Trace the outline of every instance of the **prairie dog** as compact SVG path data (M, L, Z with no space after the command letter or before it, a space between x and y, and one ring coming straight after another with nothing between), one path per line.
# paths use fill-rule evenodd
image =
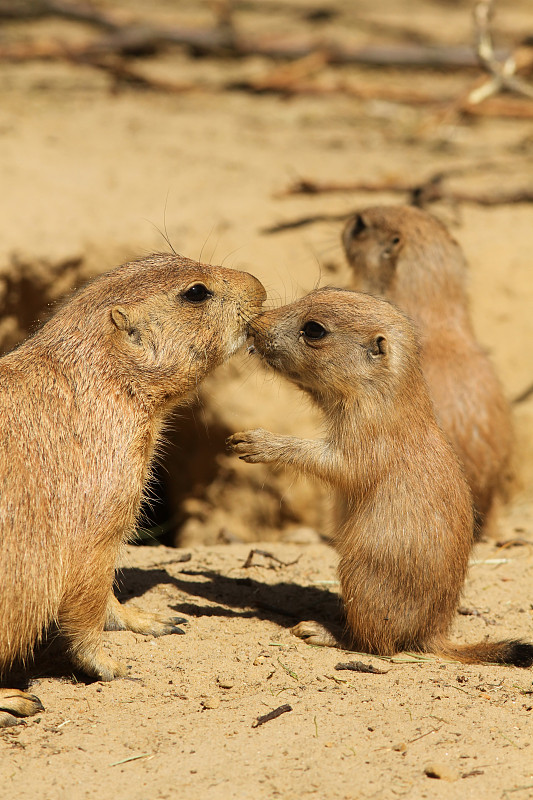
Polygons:
M117 268L81 289L34 336L0 360L0 569L3 581L0 596L0 673L5 674L14 662L28 658L48 627L55 624L64 638L73 664L86 673L107 681L124 674L124 668L101 650L102 630L126 629L157 635L182 631L173 623L119 604L112 592L118 548L132 536L151 465L169 413L194 390L205 375L230 356L247 339L249 318L260 311L266 293L259 281L247 273L204 265L177 255L156 254ZM33 714L42 707L36 697L7 688L0 693L0 724L13 724L13 716Z
M244 461L287 465L323 480L337 491L341 515L333 542L340 556L339 573L348 636L354 649L386 656L405 649L430 652L466 663L494 662L528 666L533 662L533 645L515 641L461 645L450 642L447 637L466 574L473 535L472 497L459 461L436 421L420 365L418 340L413 324L393 305L369 295L343 290L321 289L287 306L261 314L253 323L255 349L270 366L303 389L325 413L326 435L323 440L303 440L259 430L235 434L227 442ZM336 644L336 640L317 623L300 623L292 632L314 644Z
M421 335L423 370L434 406L437 419L462 462L473 495L476 518L475 537L490 528L493 506L503 492L508 477L512 443L510 411L491 362L475 338L470 317L466 285L467 265L461 248L439 221L427 212L408 206L382 206L363 209L351 217L346 224L342 236L346 256L354 274L351 288L377 295L394 303L418 325Z

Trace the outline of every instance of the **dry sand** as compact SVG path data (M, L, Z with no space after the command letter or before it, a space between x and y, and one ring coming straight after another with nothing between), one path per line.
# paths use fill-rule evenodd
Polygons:
M120 583L124 601L189 618L185 635L151 640L129 632L105 634L106 647L131 667L131 678L107 684L73 679L67 665L38 660L33 687L47 711L0 734L0 783L6 795L23 799L293 798L474 798L524 800L533 796L532 671L400 658L390 661L309 647L290 635L290 626L301 619L331 615L337 610L335 554L327 544L329 506L322 490L286 475L242 464L223 451L225 433L257 425L300 435L316 435L320 420L294 389L260 371L243 355L218 372L201 390L202 409L183 413L171 438L164 514L171 515L166 537L185 546L192 559L182 563L183 548L128 546ZM32 62L2 66L0 127L0 344L9 349L50 311L48 306L86 278L127 258L168 247L157 229L165 229L175 249L183 254L252 271L266 284L271 302L296 298L319 282L341 285L348 278L339 243L341 223L323 223L270 236L261 230L281 220L316 213L345 213L362 204L399 201L397 196L347 193L282 199L276 196L296 175L325 180L416 179L463 164L492 164L452 183L478 190L531 186L533 141L530 121L491 118L442 123L428 110L336 95L287 99L210 90L173 95L123 89L111 94L107 76L87 66ZM533 340L532 211L529 205L451 208L443 203L434 208L465 248L471 267L472 312L479 338L490 351L510 399L533 381L529 343ZM520 489L502 517L498 538L476 546L462 605L475 613L457 616L454 633L458 641L522 636L532 640L533 506L533 398L514 407ZM380 17L370 2L339 2L341 13L325 30L361 43L392 40L379 27L408 25L436 42L470 42L470 22L465 4L386 2ZM238 76L267 74L271 65L256 57L243 62L196 60L173 51L140 65L155 75L214 84ZM475 73L372 71L354 67L336 71L369 85L383 83L458 96L475 81ZM298 32L304 3L245 5L241 23L251 31ZM89 37L95 33L62 20L3 25L0 34L9 41L31 37ZM156 1L151 11L164 24L207 24L211 17L206 4ZM530 0L503 3L498 16L503 44L531 31ZM336 664L353 659L373 664L385 674L336 671ZM293 710L254 729L256 718L286 703ZM253 541L284 563L258 555L249 569L243 566ZM130 2L122 13L146 15L146 4ZM518 539L522 543L502 548L498 543ZM430 764L442 778L424 774Z

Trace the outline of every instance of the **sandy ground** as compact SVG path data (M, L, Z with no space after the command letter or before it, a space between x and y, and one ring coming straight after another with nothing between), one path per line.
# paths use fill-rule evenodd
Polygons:
M149 798L350 798L491 798L532 796L531 718L533 706L531 671L493 666L471 666L399 656L391 661L308 646L290 634L290 626L301 619L330 617L337 609L334 552L325 544L302 546L269 543L268 550L288 567L256 554L251 567L243 567L250 548L246 545L192 548L190 561L179 562L185 551L162 547L128 548L122 579L124 598L153 611L187 616L187 634L150 639L128 632L105 634L106 647L131 668L130 678L107 683L41 677L32 683L47 712L0 735L2 785L18 798L110 798L134 800ZM532 545L501 550L491 543L477 547L464 597L464 607L477 613L458 616L453 636L462 641L531 634L531 606L527 599L533 576ZM336 665L353 660L374 665L383 675L336 670ZM257 718L288 703L290 711L254 729ZM434 780L424 773L430 765L444 777Z
M533 796L532 671L398 658L391 662L306 646L289 633L298 619L329 617L336 612L335 555L324 540L330 528L327 498L316 486L234 461L222 448L226 433L255 425L300 435L316 435L320 420L295 390L257 370L250 359L238 357L204 384L200 407L178 419L165 467L170 477L162 512L171 518L165 533L185 548L127 547L121 577L122 598L152 610L187 616L186 635L151 640L128 632L105 634L106 647L131 667L130 679L88 684L46 653L37 662L32 685L47 711L0 734L0 785L16 798L273 798L476 798L520 800ZM160 231L165 229L175 249L188 256L250 270L265 283L272 303L300 296L320 282L342 285L348 278L339 243L341 223L322 223L272 236L262 230L277 222L315 213L341 214L374 202L398 202L398 196L347 193L282 199L276 196L295 177L331 180L417 179L461 165L487 165L451 183L477 190L531 186L533 143L531 122L514 119L441 120L434 111L336 95L290 98L213 91L222 80L266 74L272 67L259 57L238 62L191 59L171 51L139 65L157 76L204 81L205 90L175 95L122 89L112 94L108 76L89 67L55 62L2 64L0 121L0 346L8 350L50 311L50 305L83 280L130 257L167 247ZM529 344L533 337L531 258L533 213L529 205L483 207L439 205L433 209L450 225L470 261L472 310L478 336L491 353L510 399L533 381ZM476 546L462 605L473 613L457 616L454 634L458 641L532 636L533 500L533 401L514 405L519 491L502 516L496 540ZM395 40L389 29L407 25L426 41L469 43L471 22L464 5L433 2L385 3L381 18L369 2L339 2L340 15L326 24L325 32L361 43ZM382 83L458 96L474 83L476 74L346 68L323 71L326 83L335 73L376 87ZM266 3L259 9L245 4L239 18L247 31L299 32L305 3ZM42 37L87 38L95 33L72 22L45 20L0 26L0 42ZM533 26L528 0L503 3L498 16L501 44L515 44ZM179 8L159 0L152 10L162 24L209 24L208 5L184 1ZM353 659L372 664L384 674L337 671L336 664ZM143 18L146 4L101 2L102 7ZM251 540L275 556L284 564L259 556L245 569ZM292 710L254 729L256 718L286 703ZM431 763L441 778L429 778L423 770ZM499 543L518 539L524 543L502 548Z

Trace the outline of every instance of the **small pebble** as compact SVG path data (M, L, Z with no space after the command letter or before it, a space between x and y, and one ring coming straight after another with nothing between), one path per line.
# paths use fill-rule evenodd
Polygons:
M397 752L401 752L403 753L407 751L407 747L405 743L401 742L394 745L393 744L392 750Z
M457 780L459 777L459 772L453 768L443 763L434 762L429 764L424 768L424 772L427 777L444 780L452 782Z
M204 709L215 709L219 708L220 704L220 698L211 696L213 697L206 697L200 702Z
M234 684L234 680L226 676L219 675L217 678L217 682L220 687L224 689L229 689L233 688Z

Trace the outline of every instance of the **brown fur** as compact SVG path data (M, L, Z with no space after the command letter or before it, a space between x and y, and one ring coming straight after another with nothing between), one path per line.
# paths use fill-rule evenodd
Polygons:
M348 634L355 649L387 656L404 649L450 655L462 662L503 661L525 666L533 662L533 645L506 642L456 646L446 639L465 578L472 542L473 516L470 490L456 456L437 424L420 366L419 349L414 327L401 312L388 303L368 295L325 288L287 306L261 314L254 323L255 348L269 365L305 390L325 413L327 435L323 440L303 440L259 430L235 434L228 442L244 461L291 465L330 484L338 492L342 516L333 540L340 556L339 573ZM294 632L316 644L331 644L336 641L313 623L302 623ZM326 335L315 340L308 335L309 323L321 325Z
M79 291L30 339L0 360L0 567L2 579L0 598L0 673L5 673L16 660L26 660L49 626L56 625L63 636L73 663L83 671L106 681L124 673L123 668L101 650L102 630L128 629L157 635L181 631L170 622L120 605L111 592L119 546L133 535L140 503L150 474L150 466L170 411L196 388L201 379L245 342L250 317L259 312L265 294L262 285L250 274L201 264L176 255L155 255L116 268ZM41 707L28 696L5 689L0 697L0 709L20 715L32 714ZM211 293L199 303L185 297L192 285L202 284Z
M509 408L491 363L475 338L470 318L466 287L467 267L461 248L440 222L428 213L412 207L385 206L364 209L347 221L342 237L347 258L353 270L352 288L380 296L394 303L419 326L422 340L422 367L439 422L463 464L473 494L477 520L476 535L489 528L494 502L501 496L508 474L512 440Z

